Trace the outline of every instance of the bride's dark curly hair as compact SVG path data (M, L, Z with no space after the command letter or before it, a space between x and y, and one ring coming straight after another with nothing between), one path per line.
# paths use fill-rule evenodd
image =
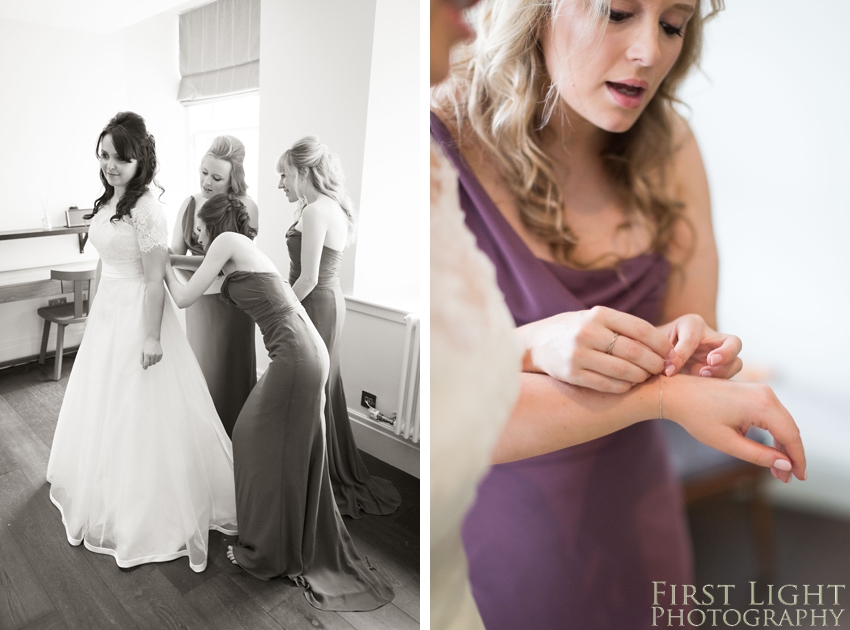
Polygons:
M138 160L137 172L128 184L124 194L117 203L116 212L109 220L113 223L131 215L131 211L136 205L138 201L149 189L151 182L161 191L160 198L165 189L154 179L157 168L157 162L154 137L147 131L144 119L134 112L120 112L112 118L99 135L96 145L96 153L99 159L101 144L106 135L110 136L118 158L123 161ZM100 178L105 190L95 202L93 212L84 218L91 219L104 206L109 202L116 192L100 169Z
M232 194L221 193L213 196L205 202L196 215L206 224L208 238L205 244L205 251L222 232L236 232L244 235L253 240L258 231L250 225L250 218L244 204L237 197Z

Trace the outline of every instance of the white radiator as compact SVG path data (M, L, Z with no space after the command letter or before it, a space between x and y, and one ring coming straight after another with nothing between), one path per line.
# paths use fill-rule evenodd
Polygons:
M401 377L398 396L399 408L395 424L395 434L418 443L420 436L419 392L420 374L420 324L419 317L413 314L409 314L404 317L405 329L404 346L401 367Z

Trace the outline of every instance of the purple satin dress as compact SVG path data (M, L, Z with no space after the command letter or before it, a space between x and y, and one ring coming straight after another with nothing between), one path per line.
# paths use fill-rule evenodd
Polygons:
M488 630L642 629L652 626L653 580L676 584L693 584L691 550L680 486L669 461L661 424L653 419L590 442L526 460L493 466L478 488L477 497L464 523L463 536L474 597ZM495 265L498 283L517 326L564 312L604 305L653 322L657 320L670 266L661 255L650 254L623 261L617 270L576 270L536 258L496 207L460 153L444 124L432 113L431 132L458 172L461 206L479 247Z

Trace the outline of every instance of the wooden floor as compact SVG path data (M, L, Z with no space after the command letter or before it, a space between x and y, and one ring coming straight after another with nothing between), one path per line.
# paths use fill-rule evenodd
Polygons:
M344 519L358 549L391 580L396 593L394 602L376 611L361 613L338 613L315 610L306 602L301 591L283 578L266 582L255 579L227 561L224 550L232 538L211 531L209 567L200 575L191 571L186 558L120 570L112 558L68 545L58 510L49 501L45 473L55 425L73 360L66 360L61 381L55 382L48 378L53 363L43 368L35 364L0 370L0 630L95 629L99 628L261 630L327 629L332 630L402 630L419 627L419 480L364 454L364 459L372 474L392 480L403 496L403 505L394 515L379 517L367 515L358 520Z

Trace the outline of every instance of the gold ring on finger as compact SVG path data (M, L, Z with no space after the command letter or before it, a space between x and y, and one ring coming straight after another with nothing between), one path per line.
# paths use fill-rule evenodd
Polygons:
M606 354L611 355L613 351L614 345L618 337L620 336L619 333L614 333L614 335L609 344L606 350Z

